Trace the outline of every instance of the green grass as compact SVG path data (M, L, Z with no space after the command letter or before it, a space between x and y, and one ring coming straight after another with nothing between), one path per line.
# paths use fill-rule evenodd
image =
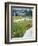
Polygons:
M15 17L15 20L24 18L20 16L13 17L15 16L11 17L14 19Z
M21 18L22 19L24 17L16 16L15 19L14 18L14 16L12 16L12 18L11 22L12 20L11 25L11 36L12 38L19 37L23 37L23 36L27 29L28 30L31 26L32 28L32 20L28 20L30 21L26 20L17 22L13 22L13 19L16 20Z

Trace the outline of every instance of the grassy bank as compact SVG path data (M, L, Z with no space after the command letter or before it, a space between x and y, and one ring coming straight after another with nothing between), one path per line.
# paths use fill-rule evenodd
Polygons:
M11 20L12 22L11 22L11 35L13 39L14 37L22 37L26 31L26 30L28 30L30 27L32 27L32 20L30 20L28 21L28 20L19 21L19 22L13 22L13 18L15 20L21 19L25 17L17 16L16 17L12 16L12 20ZM14 18L15 18L15 19Z

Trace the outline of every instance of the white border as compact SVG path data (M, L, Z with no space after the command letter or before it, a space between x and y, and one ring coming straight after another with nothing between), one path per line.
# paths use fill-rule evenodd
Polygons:
M35 12L36 7L35 6L27 5L22 5L14 4L10 4L9 7L9 42L13 42L24 41L28 41L35 40L35 38L36 32L35 34L36 30L35 26L36 28L35 23L36 16L35 18L36 14L36 10ZM27 7L34 7L33 12L33 19L32 17L33 21L32 19L33 22L32 25L33 23L32 27L33 25L32 29L33 27L32 38L33 39L29 39L19 38L20 39L16 38L11 39L11 6L16 6Z

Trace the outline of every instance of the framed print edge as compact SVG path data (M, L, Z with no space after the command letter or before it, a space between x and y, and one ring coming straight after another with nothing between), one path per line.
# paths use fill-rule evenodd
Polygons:
M37 4L35 4L25 3L13 2L5 2L5 44L9 44L20 43L28 43L33 42L37 42ZM14 4L18 5L16 4L25 5L32 5L36 7L36 17L35 15L36 19L36 23L35 21L36 25L36 33L35 40L28 41L24 41L12 42L8 41L10 40L9 37L9 4Z
M9 4L7 3L5 3L5 43L8 44L9 42ZM8 26L7 27L7 25L8 25Z

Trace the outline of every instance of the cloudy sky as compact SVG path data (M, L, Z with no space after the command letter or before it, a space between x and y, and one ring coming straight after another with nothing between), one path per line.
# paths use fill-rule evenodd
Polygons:
M27 12L26 11L30 12L28 11L33 9L30 8L12 8L11 10L12 14L13 14L17 13L18 14L23 15ZM15 12L16 13L14 13L14 12Z
M22 11L26 10L28 11L33 9L30 8L12 8L12 10L24 10Z

